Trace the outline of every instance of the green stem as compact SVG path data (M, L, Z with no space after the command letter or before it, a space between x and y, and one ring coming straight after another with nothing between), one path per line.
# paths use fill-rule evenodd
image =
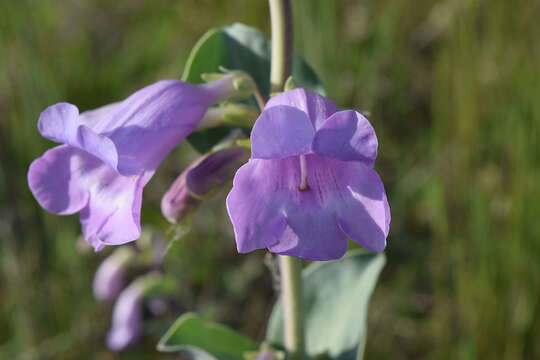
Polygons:
M287 256L279 256L280 262L283 307L284 341L285 348L290 360L303 360L305 356L304 324L302 306L302 281L301 276L302 264L301 259ZM292 16L290 0L269 0L271 21L272 46L271 51L271 70L270 79L272 92L282 92L287 79L292 71Z
M301 259L288 256L279 256L280 262L282 294L284 333L284 344L290 360L302 360L305 356L305 351L302 303L302 281L301 276L302 264Z
M271 36L272 40L271 53L271 70L270 79L272 92L282 92L285 82L292 72L292 41L293 37L292 24L292 14L290 0L269 0L271 21Z

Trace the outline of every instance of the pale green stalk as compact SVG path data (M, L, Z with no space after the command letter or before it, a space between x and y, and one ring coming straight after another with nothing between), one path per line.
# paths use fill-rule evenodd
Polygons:
M272 92L282 92L285 82L292 72L292 41L293 37L292 26L292 15L291 11L290 0L269 0L271 21L271 36L272 40L271 55L271 70L270 79Z
M302 304L302 280L301 276L302 264L301 259L294 257L279 255L280 264L282 299L282 303L284 322L284 345L290 359L295 360L302 360L305 356L305 345L304 324Z
M279 256L281 275L282 299L284 323L284 345L290 359L295 360L302 360L305 356L305 346L304 323L302 308L302 280L301 276L302 264L301 259L287 256ZM282 92L287 78L291 75L292 67L292 17L290 0L269 0L271 20L272 50L270 79L272 92Z

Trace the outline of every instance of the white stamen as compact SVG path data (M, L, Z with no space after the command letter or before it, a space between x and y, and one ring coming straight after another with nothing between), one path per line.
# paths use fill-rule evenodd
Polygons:
M307 177L307 168L306 159L304 155L299 155L300 161L301 179L301 183L299 187L299 190L304 190L308 188Z

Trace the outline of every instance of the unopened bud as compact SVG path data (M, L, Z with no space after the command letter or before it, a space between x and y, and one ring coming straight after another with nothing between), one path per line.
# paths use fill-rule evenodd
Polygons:
M239 146L230 146L215 151L205 155L200 158L181 173L164 196L161 203L162 214L171 222L175 223L180 221L187 215L198 208L204 197L232 179L237 169L249 159L250 154L249 149Z
M143 301L146 294L161 283L163 277L156 273L150 273L133 281L126 289L122 291L114 306L112 318L112 325L107 337L107 344L110 349L114 351L120 351L135 344L141 336L143 323Z
M95 274L93 282L93 290L94 296L98 301L109 302L114 301L124 286L126 269L135 256L135 250L128 246L124 246L117 249L107 258L102 263L98 268Z
M296 83L292 75L287 78L287 79L284 86L284 91L287 91L292 90L297 88L297 87Z
M193 211L198 208L202 201L201 199L190 194L186 186L186 179L187 173L190 169L189 167L180 174L163 197L161 203L161 209L162 213L170 222L175 223L183 219Z
M201 130L221 125L227 125L245 127L252 127L259 115L257 111L253 107L237 103L226 102L214 107L209 108L200 122L197 130Z
M226 84L230 84L228 89L227 98L230 99L246 98L248 97L257 91L257 86L255 82L251 76L243 71L221 69L225 72L223 73L205 73L201 74L202 80L208 83L216 82L222 79L226 78L230 80Z

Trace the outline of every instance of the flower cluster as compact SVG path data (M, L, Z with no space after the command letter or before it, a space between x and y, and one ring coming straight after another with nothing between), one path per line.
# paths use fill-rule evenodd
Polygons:
M378 142L373 127L363 115L353 110L340 111L333 102L315 93L302 89L295 89L272 97L255 123L251 135L251 159L239 169L234 178L233 187L227 199L227 207L234 229L238 251L244 253L265 247L273 252L312 260L327 260L341 257L346 251L348 237L369 250L383 251L389 230L390 212L383 184L373 168L377 152ZM140 214L143 188L153 175L160 162L174 147L199 126L208 107L234 94L234 75L228 75L208 84L194 85L178 81L162 81L138 91L123 101L81 114L73 104L61 103L48 108L39 116L38 129L44 137L63 144L50 150L31 164L28 175L29 186L38 202L47 210L61 215L79 212L84 235L97 251L105 245L115 245L133 241L141 235ZM243 147L233 146L205 155L182 173L162 199L162 211L170 221L177 221L199 205L203 196L217 186L226 183L248 155Z

